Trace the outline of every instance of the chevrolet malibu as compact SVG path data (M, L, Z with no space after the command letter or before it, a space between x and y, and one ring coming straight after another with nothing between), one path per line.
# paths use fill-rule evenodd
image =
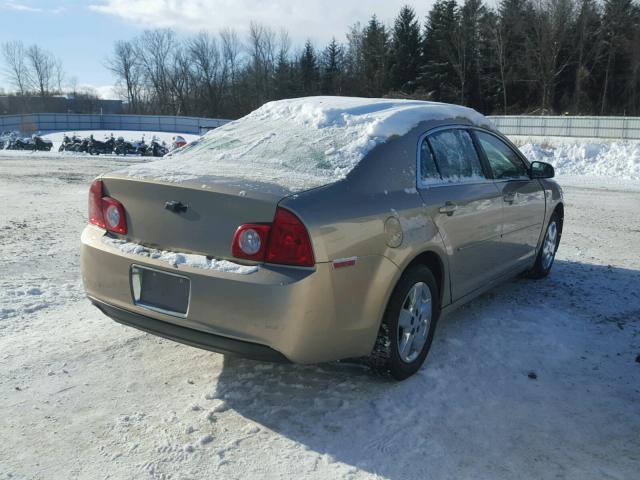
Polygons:
M106 315L123 324L196 347L262 360L308 363L365 357L374 369L402 380L419 370L428 354L439 318L502 281L524 273L537 279L549 274L562 233L564 211L562 190L553 180L553 166L529 161L479 113L464 107L433 102L335 97L313 97L271 102L243 118L220 127L171 156L104 175L92 182L89 197L89 224L82 233L81 262L83 283L90 300Z

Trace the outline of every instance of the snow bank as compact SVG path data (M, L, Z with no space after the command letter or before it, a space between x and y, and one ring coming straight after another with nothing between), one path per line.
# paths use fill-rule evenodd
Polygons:
M557 175L598 176L628 180L640 180L640 142L624 142L594 143L587 141L574 141L563 139L545 140L544 146L538 143L525 143L520 149L530 161L544 161L550 163L554 166Z
M153 259L158 259L166 262L174 267L183 266L245 275L254 273L258 271L259 267L255 266L247 266L241 265L225 260L208 259L207 257L200 255L157 250L123 240L104 236L102 240L104 244L116 248L125 253L138 255Z
M341 97L309 97L270 102L245 117L214 130L176 155L151 163L129 167L123 171L132 177L172 182L191 180L206 181L207 176L226 177L278 184L294 192L323 185L344 178L373 148L394 136L405 134L422 121L463 118L477 125L491 126L490 121L472 109L453 105L422 101Z

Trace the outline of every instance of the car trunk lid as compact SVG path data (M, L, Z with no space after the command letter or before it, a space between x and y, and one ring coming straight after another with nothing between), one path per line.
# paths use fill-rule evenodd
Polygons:
M290 193L284 189L272 185L247 182L234 182L227 179L217 181L212 177L205 183L174 183L152 182L121 176L103 176L104 193L122 203L125 209L128 231L125 237L128 241L156 249L198 254L220 259L231 258L231 244L235 230L243 223L269 223L273 221L278 202Z

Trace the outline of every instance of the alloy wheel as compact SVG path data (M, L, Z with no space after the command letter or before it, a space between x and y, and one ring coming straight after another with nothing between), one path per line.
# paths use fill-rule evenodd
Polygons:
M429 286L423 282L418 282L412 286L406 296L399 314L397 342L399 355L402 361L406 363L411 363L419 356L425 344L429 332L432 315L432 295Z

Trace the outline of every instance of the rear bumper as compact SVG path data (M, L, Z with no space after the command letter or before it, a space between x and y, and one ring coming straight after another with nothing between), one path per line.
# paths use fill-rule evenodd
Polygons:
M90 297L91 302L106 315L119 323L165 338L199 348L225 354L233 354L260 361L277 362L288 362L285 356L271 348L263 345L228 338L179 326L113 306Z
M257 272L246 275L184 266L174 267L162 260L125 252L103 242L105 231L89 225L83 232L81 250L81 272L86 293L107 315L119 321L165 337L202 348L264 359L276 357L298 363L313 363L367 355L374 343L387 300L384 292L391 286L398 271L396 266L384 256L361 256L355 266L336 269L329 263L319 263L313 268L300 268L262 264ZM188 277L190 281L190 301L187 314L181 318L134 304L129 271L134 264Z

